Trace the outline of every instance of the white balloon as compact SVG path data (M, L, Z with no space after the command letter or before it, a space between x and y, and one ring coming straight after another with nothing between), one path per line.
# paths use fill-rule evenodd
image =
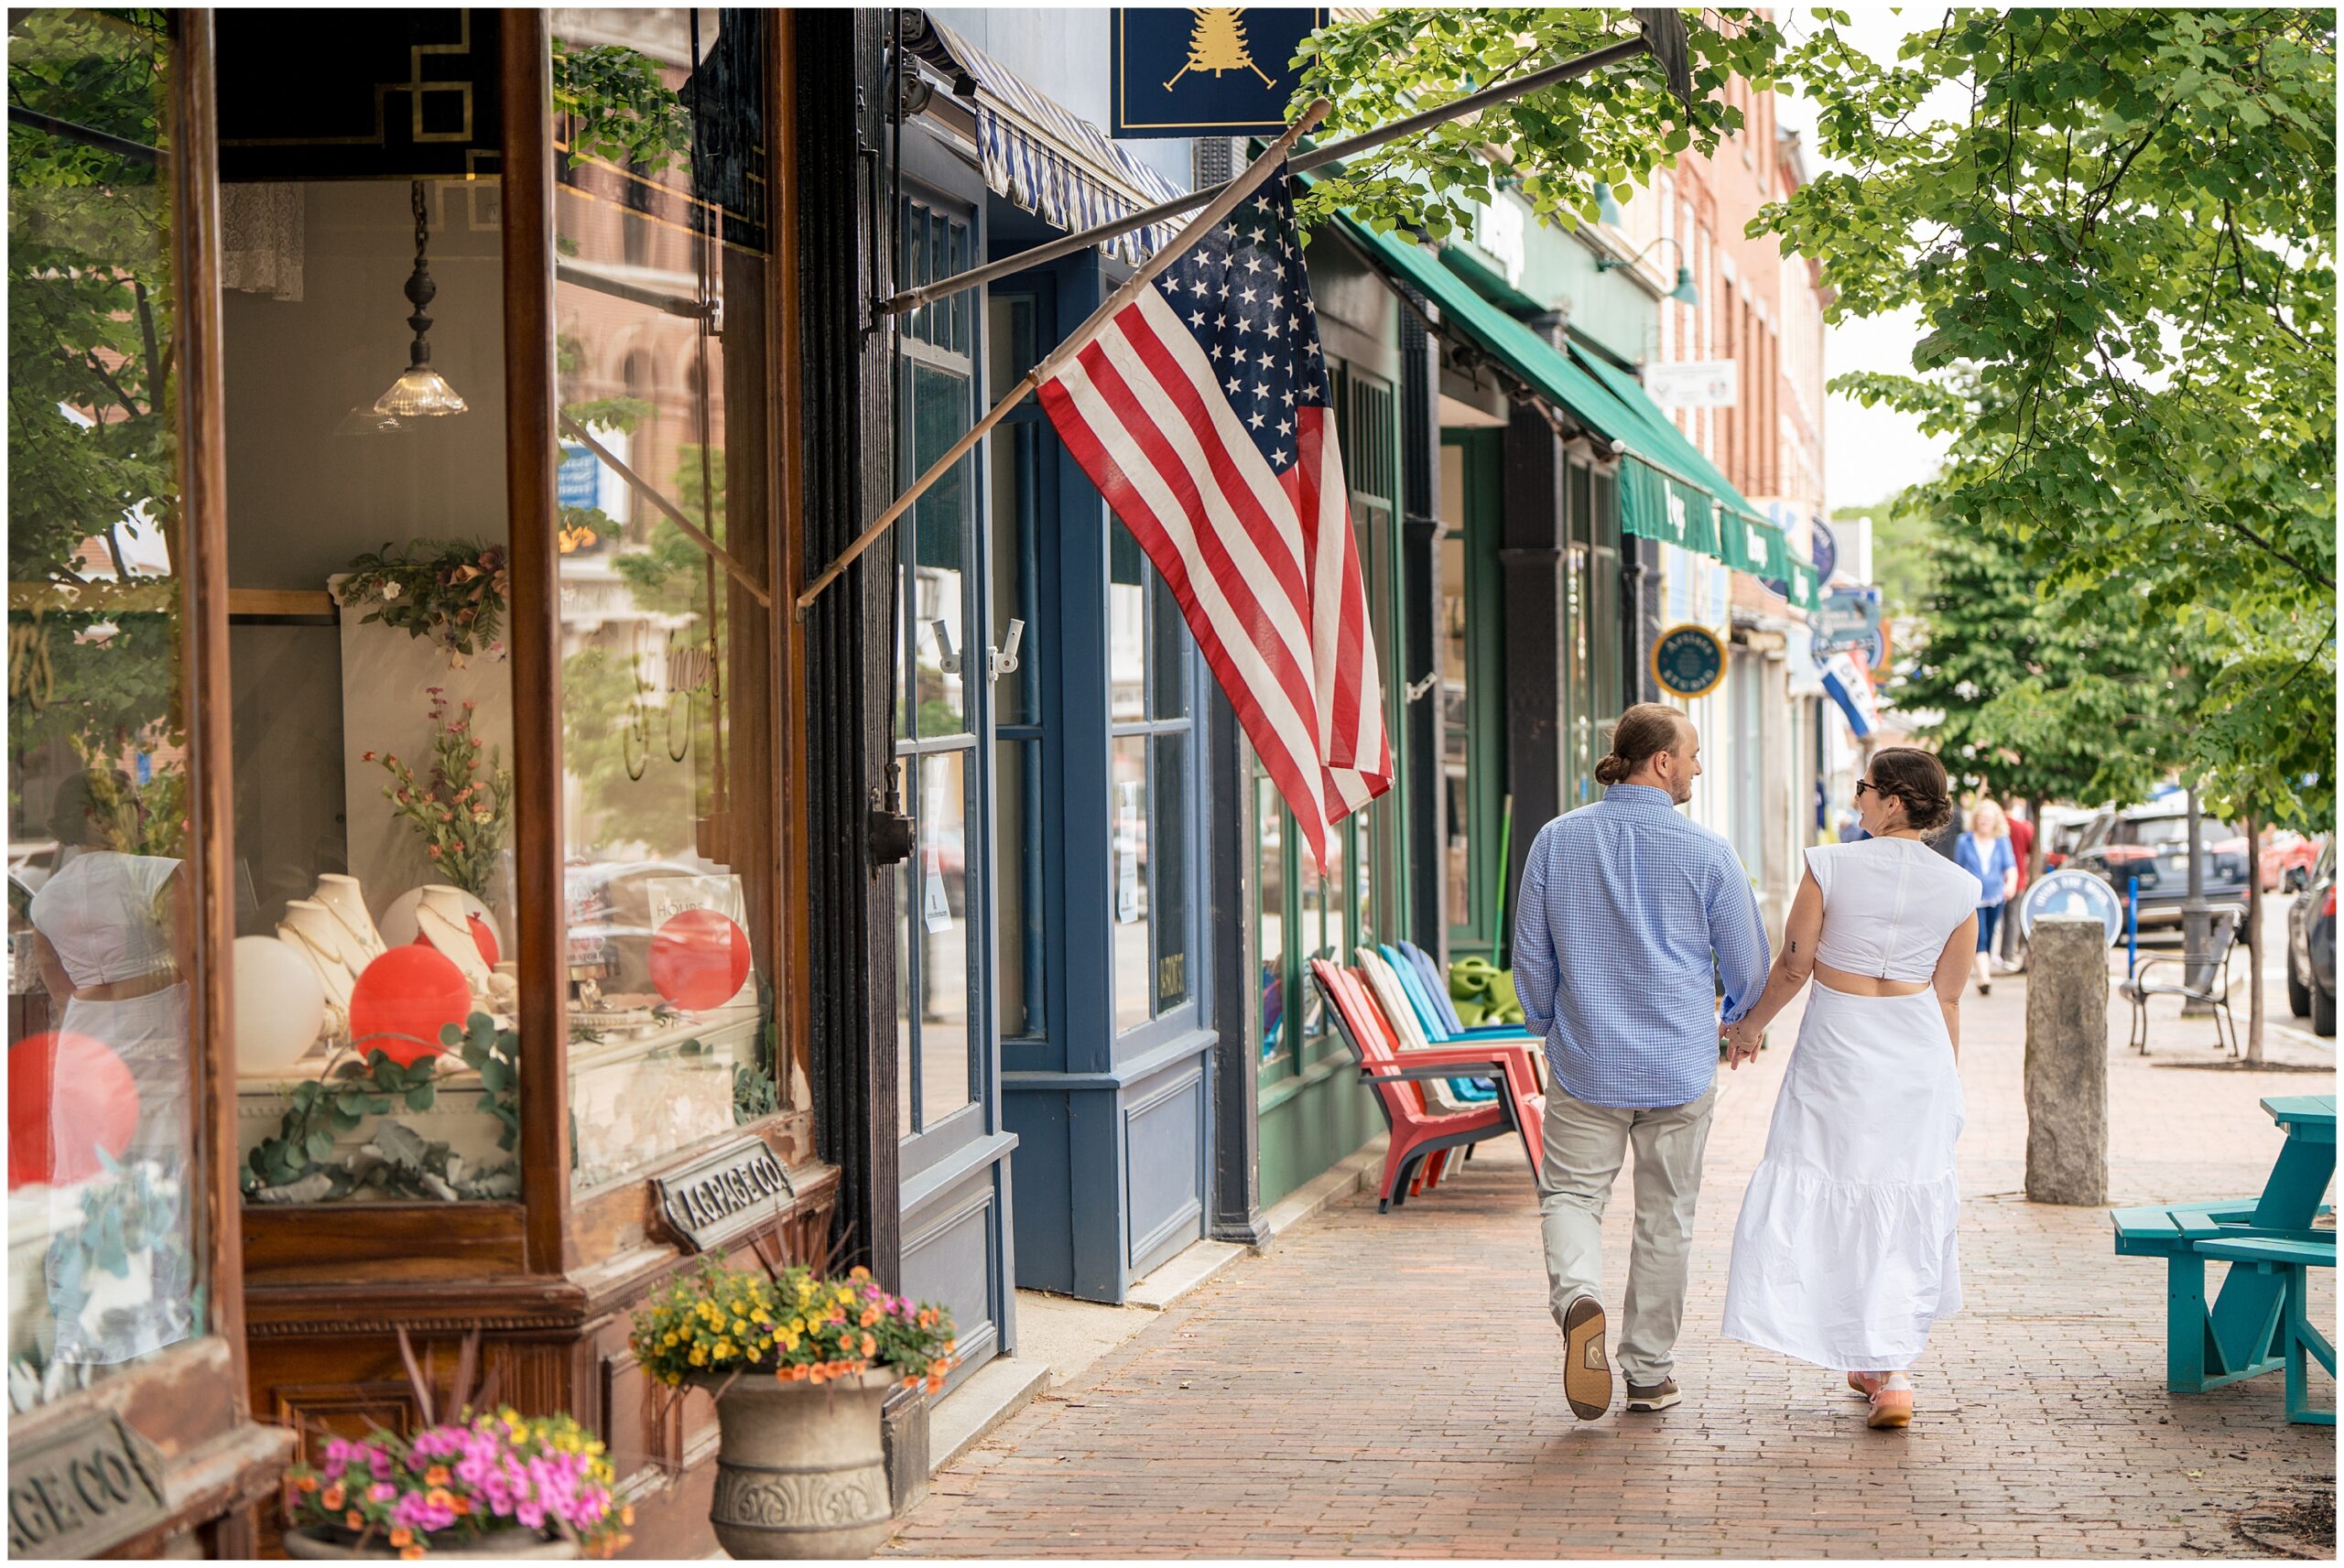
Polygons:
M419 934L417 913L426 890L420 886L398 896L386 907L377 923L378 933L388 946L398 946L415 943ZM489 907L474 894L458 890L467 914L481 919L486 925L498 949L500 957L510 957L500 926Z
M322 984L314 968L287 944L269 935L237 937L233 946L236 1061L241 1073L260 1075L282 1071L299 1059L318 1039L324 1021L325 997Z

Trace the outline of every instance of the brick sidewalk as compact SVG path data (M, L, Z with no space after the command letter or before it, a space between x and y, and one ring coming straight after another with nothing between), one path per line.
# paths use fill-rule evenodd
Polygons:
M2017 1196L2024 1170L2023 980L1965 1004L1964 1315L1941 1325L1915 1372L1920 1414L1906 1433L1870 1433L1830 1374L1717 1336L1732 1219L1757 1157L1794 1030L1786 1018L1762 1063L1729 1077L1711 1139L1678 1374L1687 1402L1663 1415L1576 1422L1563 1399L1523 1153L1493 1142L1442 1189L1384 1217L1365 1195L1343 1204L1215 1282L1077 1381L1044 1397L936 1479L889 1549L894 1553L979 1556L2048 1556L2268 1555L2232 1529L2238 1513L2334 1472L2334 1432L2286 1424L2278 1375L2194 1398L2163 1390L2163 1265L2113 1257L2104 1211L2032 1206ZM2111 1049L2111 1203L2168 1201L2258 1191L2279 1143L2260 1097L2330 1091L2332 1079L2303 1074L2204 1072L2198 1021L2166 1021L2152 1061ZM1622 1279L1631 1205L1625 1172L1606 1224L1607 1280ZM2315 1287L2315 1315L2334 1322L2332 1275Z

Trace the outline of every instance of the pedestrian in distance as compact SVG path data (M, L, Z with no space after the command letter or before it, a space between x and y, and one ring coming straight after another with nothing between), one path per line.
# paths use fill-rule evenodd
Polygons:
M2003 973L2013 973L2023 969L2024 935L2016 917L2016 907L2030 883L2032 856L2035 829L2024 802L2013 798L2004 807L2016 880L2001 923L2000 945Z
M1595 771L1605 795L1544 826L1526 856L1514 952L1514 980L1530 1030L1543 1036L1550 1076L1538 1185L1550 1309L1564 1335L1564 1393L1576 1416L1592 1421L1609 1410L1613 1391L1601 1267L1601 1220L1628 1150L1634 1149L1634 1222L1617 1353L1630 1412L1659 1411L1681 1400L1673 1374L1704 1150L1716 1100L1720 1024L1741 1018L1765 982L1769 946L1745 869L1723 838L1678 814L1701 770L1696 727L1675 708L1639 703L1623 713Z
M1875 755L1857 793L1869 838L1856 844L1810 847L1776 958L1761 996L1724 1033L1729 1068L1755 1057L1764 1026L1814 980L1776 1103L1763 1159L1748 1186L1735 1229L1723 1321L1726 1336L1846 1374L1849 1387L1868 1400L1868 1426L1903 1428L1913 1420L1911 1367L1923 1352L1932 1324L1959 1310L1956 1144L1966 1117L1957 1064L1961 992L1978 927L1976 881L1930 851L1926 837L1953 816L1945 772L1934 755L1915 747L1886 747Z
M1991 959L1996 930L2008 902L2017 892L2018 873L2008 825L2001 807L1990 797L1981 797L1970 813L1968 829L1959 835L1954 849L1955 862L1979 881L1977 946L1974 959L1974 977L1980 997L1990 994L1991 977Z

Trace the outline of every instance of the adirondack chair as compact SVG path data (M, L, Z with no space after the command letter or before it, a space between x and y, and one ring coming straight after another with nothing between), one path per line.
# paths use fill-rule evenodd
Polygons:
M1363 948L1362 968L1342 972L1357 990L1362 1004L1373 1010L1405 1062L1424 1059L1416 1054L1430 1050L1500 1051L1506 1072L1492 1085L1501 1097L1511 1101L1514 1119L1524 1131L1535 1179L1542 1148L1545 1088L1541 1044L1525 1036L1499 1030L1464 1039L1429 1042L1410 1014L1405 1000L1389 1000L1384 989L1369 983L1367 960L1375 957ZM1428 1161L1427 1186L1434 1185L1445 1172L1445 1152ZM1472 1151L1468 1147L1461 1157L1470 1159Z
M1362 1078L1373 1085L1391 1136L1379 1192L1379 1213L1422 1189L1426 1163L1437 1155L1511 1133L1530 1138L1516 1118L1514 1096L1505 1095L1484 1106L1446 1113L1430 1110L1420 1087L1426 1081L1467 1069L1499 1077L1508 1072L1501 1052L1476 1053L1469 1048L1428 1048L1417 1054L1421 1059L1404 1062L1363 981L1328 960L1313 958L1308 968L1341 1038L1360 1064Z
M1538 1072L1540 1091L1545 1089L1544 1039L1519 1024L1504 1023L1464 1026L1448 994L1447 985L1431 957L1405 940L1394 946L1388 945L1382 951L1398 971L1430 1044L1473 1044L1487 1039L1531 1044L1535 1048L1532 1060ZM1417 984L1409 985L1412 970Z
M1412 1049L1449 1043L1434 1034L1411 990L1408 975L1376 949L1362 945L1356 952L1360 970L1386 1018L1399 1049ZM1496 1098L1495 1087L1460 1076L1441 1081L1433 1097L1441 1108L1460 1108Z
M1320 958L1312 958L1309 970L1345 1043L1360 1059L1360 1074L1373 1083L1394 1140L1383 1171L1383 1208L1398 1202L1440 1177L1433 1167L1453 1149L1463 1149L1510 1131L1520 1135L1535 1184L1548 1100L1539 1092L1527 1045L1502 1041L1485 1045L1435 1045L1418 1050L1397 1050L1396 1038L1363 979ZM1501 1094L1488 1105L1438 1116L1412 1089L1424 1080L1463 1069L1497 1079Z

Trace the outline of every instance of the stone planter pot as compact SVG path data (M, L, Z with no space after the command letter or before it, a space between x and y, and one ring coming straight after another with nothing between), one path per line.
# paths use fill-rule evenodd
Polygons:
M866 1558L885 1540L893 1521L882 1441L881 1408L897 1377L875 1370L819 1386L776 1380L769 1373L703 1381L717 1397L721 1438L711 1519L719 1542L735 1560Z
M577 1560L582 1555L579 1543L563 1538L548 1539L526 1529L516 1528L478 1537L461 1545L429 1545L429 1560ZM399 1553L378 1534L363 1548L307 1528L288 1530L282 1541L287 1557L298 1560L398 1559Z

